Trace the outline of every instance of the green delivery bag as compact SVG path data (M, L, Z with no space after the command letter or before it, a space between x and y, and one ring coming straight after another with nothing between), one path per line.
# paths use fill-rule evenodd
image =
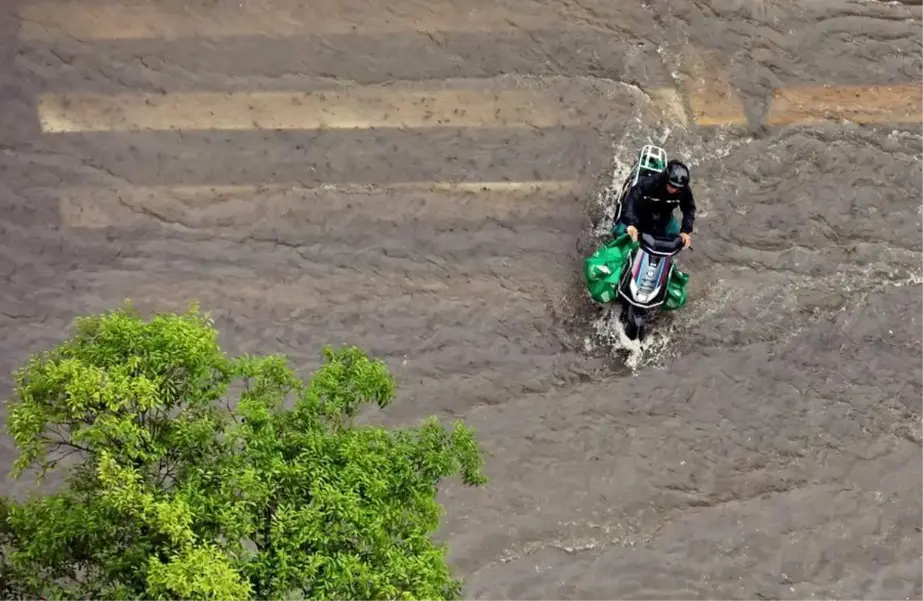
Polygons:
M667 294L662 309L668 311L680 309L686 304L687 296L686 284L688 283L689 275L679 270L674 264L670 279L667 285Z
M618 284L630 253L639 246L639 242L633 242L628 234L622 234L601 247L584 261L584 274L587 288L592 298L598 303L608 303L616 300ZM662 308L666 310L675 310L683 307L687 299L686 285L690 277L674 266L667 288L667 295Z
M638 247L639 242L633 242L628 234L624 234L605 244L584 261L584 272L586 284L591 296L596 302L609 303L616 299L618 284L621 276L622 270L631 251Z

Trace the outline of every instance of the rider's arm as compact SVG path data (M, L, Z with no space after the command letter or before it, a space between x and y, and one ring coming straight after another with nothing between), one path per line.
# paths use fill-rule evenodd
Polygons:
M640 186L636 185L631 188L623 203L621 220L628 226L633 226L637 227L638 223L638 204L641 197Z
M680 207L683 217L680 231L683 233L692 234L696 213L696 206L691 189L687 187L680 201Z
M638 226L640 217L639 212L641 208L641 204L645 196L650 196L654 190L658 187L658 177L649 177L642 180L636 185L631 188L623 203L623 213L621 219L627 226Z

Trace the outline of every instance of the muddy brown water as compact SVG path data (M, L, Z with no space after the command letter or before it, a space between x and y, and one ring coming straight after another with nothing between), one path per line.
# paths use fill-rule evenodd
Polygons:
M217 317L225 346L235 352L284 352L307 375L325 343L356 343L388 361L400 383L399 400L378 418L397 425L432 413L466 417L490 451L487 489L445 488L445 537L468 598L921 598L921 515L921 127L837 123L783 128L762 125L769 91L798 84L865 85L907 84L921 80L921 8L910 4L846 1L790 2L759 0L600 2L534 4L559 19L543 28L433 33L356 32L125 40L20 39L17 13L26 3L4 2L0 19L0 395L10 394L10 372L32 353L60 341L74 316L115 307L128 296L145 309L181 309L194 298ZM580 127L471 129L41 134L34 110L38 93L314 90L341 84L535 76L628 85L603 120ZM691 162L700 211L693 252L681 260L694 279L689 307L662 326L658 345L632 372L594 334L595 310L580 296L580 258L597 242L588 232L601 213L595 199L617 160L624 164L648 140ZM330 192L321 198L271 192L257 208L244 197L191 207L165 194L154 205L130 198L65 219L59 193L74 186L129 190L136 186L317 185L500 180L580 180L581 190L537 193L522 201L492 208L462 192L440 205L425 193L371 200ZM628 97L672 83L693 45L726 58L730 82L746 101L748 126L713 129L641 122ZM174 3L193 15L232 3ZM6 440L0 451L4 467L13 460ZM7 482L6 492L20 494L24 485Z

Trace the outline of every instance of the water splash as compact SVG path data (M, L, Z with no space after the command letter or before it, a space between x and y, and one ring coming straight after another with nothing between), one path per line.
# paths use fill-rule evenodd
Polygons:
M632 340L627 336L620 320L618 307L610 306L592 324L594 335L585 339L585 345L588 351L600 345L606 348L612 356L627 355L623 364L635 373L642 367L665 367L667 360L673 356L673 327L659 327L651 331L643 341Z
M610 233L614 224L615 214L615 206L622 183L631 171L632 165L623 161L619 157L624 152L615 152L613 157L611 181L596 194L595 202L602 211L600 220L593 229L593 235L601 240Z

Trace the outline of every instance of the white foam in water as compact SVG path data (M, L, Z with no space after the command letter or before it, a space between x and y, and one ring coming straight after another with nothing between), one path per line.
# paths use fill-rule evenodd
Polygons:
M913 286L917 286L923 284L923 274L919 273L910 273L906 278L897 281L893 283L893 287Z
M594 236L601 238L609 234L614 224L615 214L615 202L619 193L622 183L628 176L631 170L632 165L625 163L619 159L620 152L616 152L613 159L612 178L608 185L600 191L596 198L596 202L603 210L603 215L593 232Z
M643 341L631 340L626 334L619 318L619 310L618 306L612 306L597 319L593 324L596 339L607 347L614 354L626 351L628 355L624 364L633 371L637 371L640 367L659 366L669 355L669 351L672 340L669 328L656 327L649 332ZM591 348L592 344L588 339L586 347ZM664 326L661 322L658 326Z

